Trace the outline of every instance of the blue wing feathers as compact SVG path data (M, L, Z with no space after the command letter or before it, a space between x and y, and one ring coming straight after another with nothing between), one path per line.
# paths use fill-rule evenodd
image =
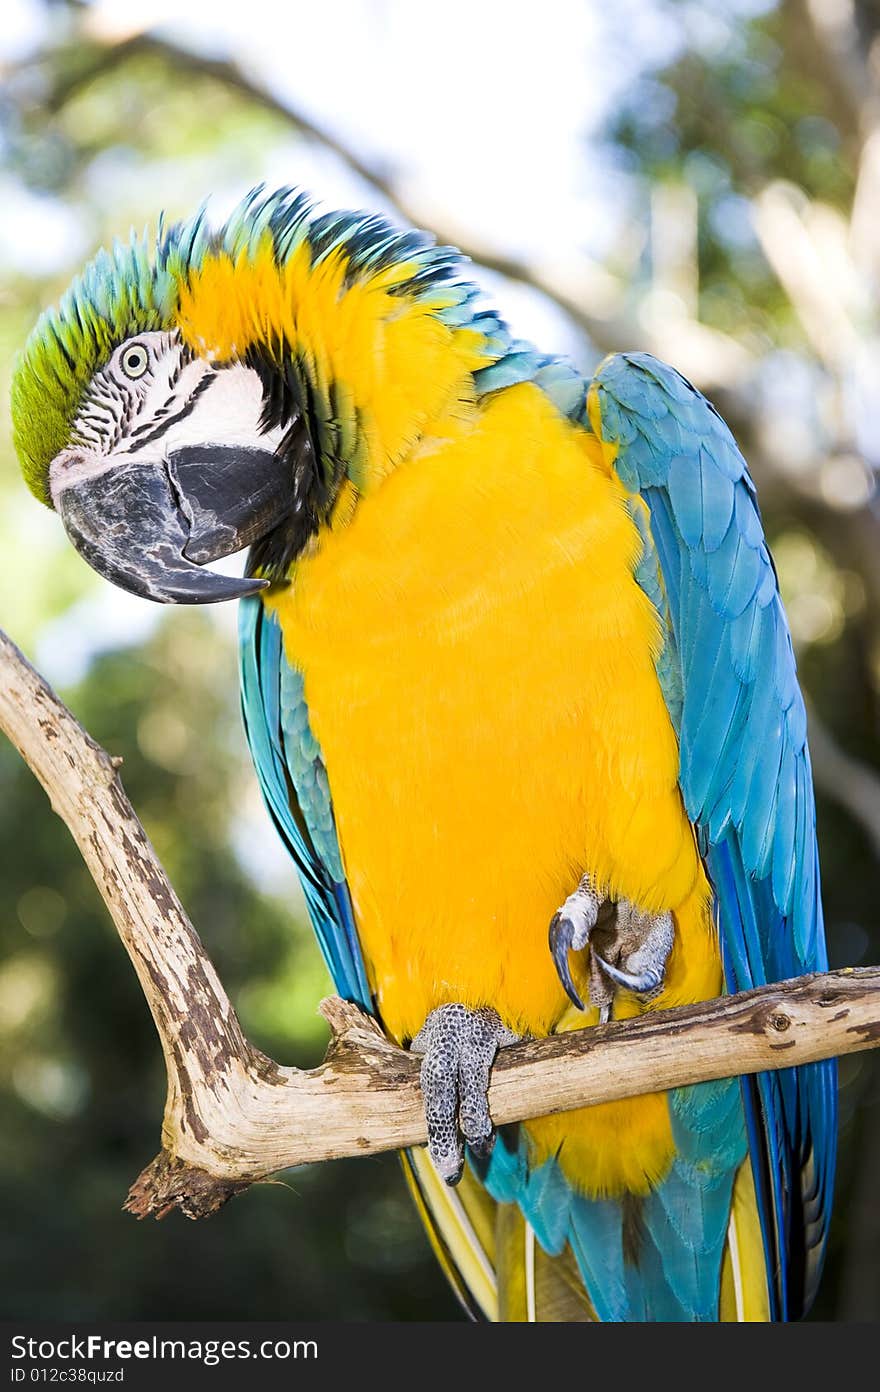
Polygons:
M344 877L325 769L309 725L301 678L285 659L279 626L257 597L239 602L239 643L243 718L251 752L268 809L298 867L301 883L321 950L338 993L370 1010L371 997L356 933L350 896Z
M680 781L687 811L697 827L716 895L717 916L728 988L742 989L825 966L814 811L804 708L789 634L746 463L717 411L677 373L644 354L612 357L600 369L595 382L603 438L619 447L615 467L626 488L646 499L652 522L646 544L656 547L680 669ZM744 1088L747 1123L763 1208L762 1219L775 1312L783 1318L799 1314L809 1303L818 1277L832 1180L835 1141L834 1064L828 1063L761 1077ZM681 439L664 424L664 410L678 421ZM798 1233L811 1251L809 1262L798 1248ZM657 667L665 695L669 678Z
M597 1316L601 1322L619 1322L633 1318L638 1301L633 1299L628 1289L623 1240L623 1216L620 1204L612 1200L588 1200L575 1195L572 1205L571 1245ZM664 1289L663 1283L658 1281L658 1292Z
M553 1159L530 1171L526 1178L521 1202L538 1240L547 1251L553 1253L561 1251L567 1238L570 1221L570 1210L573 1197L572 1191L558 1165Z
M702 543L705 549L710 552L718 548L726 536L730 534L735 495L733 482L719 470L707 449L703 446L700 450L700 488L702 504Z

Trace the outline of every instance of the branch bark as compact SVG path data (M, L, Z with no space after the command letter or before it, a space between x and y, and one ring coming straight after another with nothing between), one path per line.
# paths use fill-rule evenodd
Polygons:
M337 1157L366 1154L424 1143L426 1136L416 1059L386 1039L375 1022L355 1006L333 997L319 1007L333 1034L324 1064L309 1072L279 1065L247 1042L224 989L123 790L113 760L90 737L7 636L0 631L0 726L32 769L77 842L138 974L162 1044L169 1080L160 1154L133 1185L126 1207L138 1216L163 1215L176 1206L192 1218L211 1213L236 1192L282 1168ZM524 1043L504 1051L494 1067L490 1093L492 1116L501 1124L718 1077L784 1067L880 1045L880 968L860 968L810 976L723 999Z

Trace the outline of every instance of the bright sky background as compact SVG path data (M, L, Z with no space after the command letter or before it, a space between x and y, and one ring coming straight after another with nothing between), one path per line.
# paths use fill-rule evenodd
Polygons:
M613 227L604 198L607 190L584 155L584 141L595 132L615 95L644 63L673 53L679 38L648 0L618 0L613 22L600 18L605 7L582 0L548 0L537 13L532 0L446 0L442 8L412 0L322 0L322 4L213 0L101 0L92 6L90 26L103 36L123 37L135 29L163 29L180 42L217 57L231 55L273 89L338 134L361 153L391 167L415 202L481 239L526 254L542 256L574 246L600 252ZM22 57L45 30L44 12L29 0L4 0L0 58ZM31 236L14 238L14 249L41 266L70 245L69 228L60 231L44 218L42 235L33 209L25 224ZM365 197L364 188L322 156L318 194L331 203ZM306 182L287 160L277 172L278 180ZM630 43L628 12L639 42Z

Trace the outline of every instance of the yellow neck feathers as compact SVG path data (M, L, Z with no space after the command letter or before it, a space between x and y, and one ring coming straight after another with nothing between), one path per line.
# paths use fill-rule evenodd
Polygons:
M420 298L402 290L417 268L404 262L365 278L348 278L349 260L342 250L331 252L314 265L309 245L305 241L279 266L268 236L256 253L242 253L234 258L222 250L208 255L181 290L177 323L185 341L199 354L220 362L242 359L255 350L279 366L292 362L299 372L314 415L319 447L340 456L358 493L369 493L417 443L453 436L474 411L473 372L493 359L476 329L447 325L437 314L445 305L442 289L431 298Z

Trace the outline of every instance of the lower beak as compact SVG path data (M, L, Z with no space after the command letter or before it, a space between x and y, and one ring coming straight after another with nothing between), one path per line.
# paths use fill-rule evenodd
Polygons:
M283 520L292 506L293 492L290 461L268 450L238 446L205 445L179 448L166 459L143 462L121 460L99 476L77 480L60 490L55 503L74 546L97 572L122 588L143 597L165 603L209 603L241 597L265 589L269 581L253 577L235 578L202 569L203 564L235 553L265 535Z

